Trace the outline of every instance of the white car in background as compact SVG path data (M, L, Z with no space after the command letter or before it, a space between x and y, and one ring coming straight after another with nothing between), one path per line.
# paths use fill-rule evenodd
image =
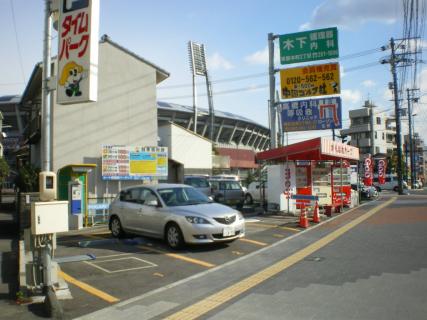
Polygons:
M251 204L255 201L256 202L261 202L264 194L264 200L267 200L267 183L265 182L253 181L255 182L252 182L248 185L247 190L245 194L245 203L247 204Z

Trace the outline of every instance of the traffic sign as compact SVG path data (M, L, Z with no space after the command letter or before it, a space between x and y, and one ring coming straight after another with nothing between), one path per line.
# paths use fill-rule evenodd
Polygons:
M284 99L289 99L309 97L313 96L334 95L340 93L340 86L339 63L331 63L329 64L325 64L300 67L285 69L280 70L281 86L281 97Z
M338 42L338 32L336 27L335 27L288 34L279 36L280 56L281 64L289 64L319 60L330 59L339 57Z

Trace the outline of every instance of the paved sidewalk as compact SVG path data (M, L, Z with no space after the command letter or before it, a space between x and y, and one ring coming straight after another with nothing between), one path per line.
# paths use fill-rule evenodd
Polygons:
M379 203L371 202L349 211L312 228L278 242L270 246L225 264L142 295L103 309L88 315L83 316L77 319L100 319L104 320L111 319L160 319L172 314L207 297L235 284L241 280L245 279L287 257L328 234L336 228L362 214Z

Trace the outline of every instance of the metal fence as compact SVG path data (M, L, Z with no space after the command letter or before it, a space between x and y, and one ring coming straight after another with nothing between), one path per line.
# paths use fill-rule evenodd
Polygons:
M110 203L113 201L114 197L103 197L99 198L88 198L88 223L93 226L95 225L108 223L109 207Z

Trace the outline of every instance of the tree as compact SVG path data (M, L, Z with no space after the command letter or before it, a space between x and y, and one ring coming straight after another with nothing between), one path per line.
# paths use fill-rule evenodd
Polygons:
M18 169L18 175L15 183L21 192L33 192L38 191L39 185L39 175L40 169L36 168L31 165L25 165Z
M3 157L1 158L0 159L0 202L2 202L2 190L3 184L8 176L9 176L10 171L9 166L5 159Z

